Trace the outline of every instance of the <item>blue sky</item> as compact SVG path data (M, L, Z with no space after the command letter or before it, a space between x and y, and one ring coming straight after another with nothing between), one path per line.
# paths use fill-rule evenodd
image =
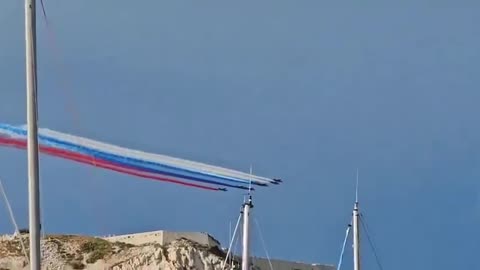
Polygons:
M385 269L476 269L480 236L476 229L480 222L480 129L477 122L480 80L478 73L480 39L478 3L463 1L404 1L402 5L373 1L340 1L334 4L323 1L264 1L260 2L204 1L60 1L46 0L54 41L50 39L44 23L39 19L38 32L40 121L41 126L126 146L200 161L247 171L251 163L258 174L284 178L285 184L256 192L254 213L260 224L271 257L311 262L336 264L346 225L351 217L356 167L360 170L360 193L361 205ZM225 243L230 222L235 222L243 192L213 193L139 179L49 157L41 156L42 206L46 233L78 233L101 235L160 229L208 231ZM23 1L8 0L0 2L0 120L12 124L25 124ZM0 148L0 176L4 182L19 223L27 226L27 193L26 152ZM5 208L0 206L0 233L13 232ZM364 267L376 270L373 254L364 240ZM258 236L254 240L254 254L264 256ZM347 251L345 270L350 268L351 250Z

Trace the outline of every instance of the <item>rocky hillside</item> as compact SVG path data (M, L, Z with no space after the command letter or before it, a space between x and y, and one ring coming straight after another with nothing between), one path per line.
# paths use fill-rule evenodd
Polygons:
M83 269L97 269L130 270L134 269L151 270L157 269L172 270L180 269L185 270L220 270L225 255L223 251L216 248L209 248L182 238L163 247L157 244L146 244L138 246L117 242L113 243L102 239L82 236L51 235L46 237L42 242L42 269L56 270ZM0 270L11 269L11 270L28 269L28 263L23 252L19 236L12 239L0 238ZM28 253L28 236L23 236L23 241Z

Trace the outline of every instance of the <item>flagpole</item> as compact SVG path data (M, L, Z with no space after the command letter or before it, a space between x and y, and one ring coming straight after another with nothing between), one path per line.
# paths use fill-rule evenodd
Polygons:
M38 165L39 161L38 154L38 131L37 122L38 118L37 114L38 110L37 105L37 72L36 64L37 60L36 53L36 17L35 0L25 0L25 29L26 51L26 80L27 94L26 98L27 102L27 126L28 170L29 213L30 267L31 270L40 270L41 266L40 237L40 215L39 169Z

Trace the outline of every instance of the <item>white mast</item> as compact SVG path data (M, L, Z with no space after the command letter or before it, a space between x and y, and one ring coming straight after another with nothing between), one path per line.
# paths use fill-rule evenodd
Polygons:
M25 27L26 49L26 66L27 106L27 112L28 138L27 136L28 160L29 216L30 252L30 268L33 270L40 270L41 263L40 242L40 204L38 156L37 113L37 93L36 54L36 13L35 0L25 0Z
M359 207L358 198L358 168L357 170L357 176L356 193L356 197L353 212L353 234L354 264L354 270L359 270L361 269L360 264L360 240L359 219L359 210L358 205Z
M248 200L243 205L243 237L242 266L242 270L250 270L250 250L249 252L250 244L250 221L249 223L250 209L254 207L253 206L251 191L252 189L251 184L251 180L249 184ZM250 175L252 175L253 171L253 169L251 165L250 167Z
M243 207L243 241L242 262L242 270L250 270L250 254L249 249L250 227L249 221L250 209L253 208L252 197L253 196L249 195L248 200L248 201L244 203Z

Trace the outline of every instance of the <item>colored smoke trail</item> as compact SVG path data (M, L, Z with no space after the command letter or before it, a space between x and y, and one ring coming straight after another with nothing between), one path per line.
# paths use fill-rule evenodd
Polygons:
M267 178L229 169L162 155L155 154L126 148L72 135L46 129L39 129L39 140L41 152L55 156L135 176L210 190L224 190L223 188L211 187L206 184L243 189L248 189L245 185L250 183L262 186L269 184L279 184L281 180ZM6 124L0 124L0 145L22 148L26 148L26 127L19 127Z

